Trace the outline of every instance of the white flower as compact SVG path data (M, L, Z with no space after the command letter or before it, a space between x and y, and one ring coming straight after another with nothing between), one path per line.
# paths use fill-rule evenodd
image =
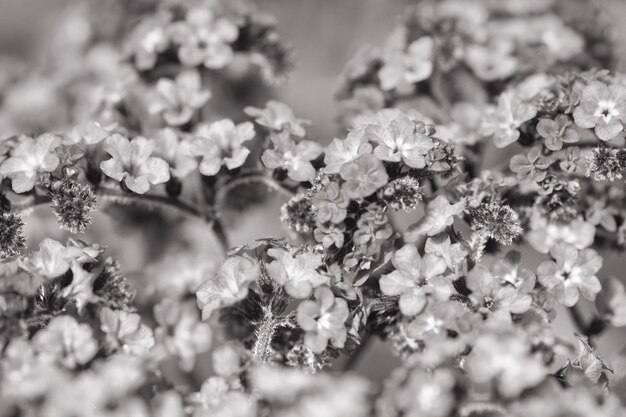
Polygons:
M237 255L227 258L219 269L215 277L212 277L203 283L196 292L198 306L202 311L202 320L208 320L214 310L223 307L232 305L239 301L243 300L248 294L248 285L259 277L260 273L260 267L257 261L251 258Z
M78 323L73 317L66 315L62 315L56 317L51 320L47 327L36 334L33 339L33 345L41 357L45 359L57 360L66 367L73 368L79 365L83 365L93 359L98 349L98 345L96 341L93 337L92 331L89 325Z
M52 152L61 144L61 139L53 134L44 134L35 139L23 136L19 139L19 144L12 153L10 158L6 159L0 166L0 176L11 178L13 191L17 193L21 193L29 191L34 187L38 173L45 172L52 172L57 168L60 162L59 157Z
M301 328L306 332L304 337L305 345L315 353L320 353L325 350L330 340L334 347L340 348L344 347L347 336L347 331L345 323L349 315L349 310L346 300L334 296L330 288L326 287L320 287L315 290L314 296L314 300L308 300L303 302L298 306L297 315L297 321Z
M100 313L101 330L106 334L106 341L109 348L114 349L121 349L126 353L139 356L146 355L154 345L155 342L152 330L146 325L141 322L141 315L120 310L114 310L104 307Z
M251 150L243 146L243 143L253 138L255 134L253 123L246 122L235 125L231 119L224 119L213 123L209 126L205 125L200 127L195 134L197 138L192 141L192 151L195 155L203 157L199 169L202 174L208 176L212 176L217 174L224 164L230 171L243 165Z
M32 273L44 276L46 278L56 278L66 273L79 257L83 256L84 252L80 249L74 246L65 246L61 243L53 239L47 238L40 243L40 249L31 255L29 260L25 266L27 270Z
M508 91L499 96L497 106L492 108L486 113L481 131L484 135L493 137L493 140L497 148L503 148L515 142L519 139L520 135L519 127L524 123L532 119L537 114L537 108L532 104L524 102L513 91Z
M331 174L339 173L342 166L353 161L363 154L371 154L373 148L366 137L364 128L359 128L349 132L345 139L334 138L332 143L327 146L324 159L325 165L324 172Z
M583 220L582 217L575 219L568 224L563 224L554 222L550 222L544 217L539 214L533 214L530 221L530 231L527 233L526 238L530 245L536 250L541 253L548 253L550 249L560 242L566 242L578 249L582 249L591 246L595 237L596 227L590 223Z
M156 134L155 139L156 146L154 154L167 162L171 173L174 177L181 178L185 177L197 168L198 164L191 150L191 142L183 138L174 130L170 128L163 128Z
M202 108L212 94L207 90L202 88L202 82L199 73L193 70L188 70L178 74L175 80L166 78L162 78L157 81L155 94L149 108L150 113L155 114L162 114L163 118L169 125L176 126L183 125L191 120L195 111Z
M381 83L382 90L390 90L397 89L404 92L413 84L427 79L431 76L433 69L433 57L434 43L432 37L421 37L410 44L405 52L401 49L391 48L387 49L383 55L383 65L378 73Z
M311 123L309 121L297 118L291 108L285 104L274 100L271 100L266 103L266 107L263 109L252 107L245 107L244 112L250 116L255 117L255 121L260 125L275 131L285 131L295 136L304 137L306 133L303 125Z
M118 181L123 181L130 190L139 194L145 194L150 188L150 184L154 185L167 182L170 178L169 169L168 164L163 159L151 156L156 144L153 140L150 140L143 137L137 137L131 141L119 134L115 134L105 140L104 146L104 150L112 156L111 159L101 162L100 166L103 172L110 177Z
M438 195L435 199L428 203L426 210L426 214L415 224L408 228L404 235L405 242L415 242L420 236L424 235L433 236L443 231L454 222L454 217L460 215L463 211L465 207L465 200L463 199L452 205L444 195Z
M276 248L271 248L267 250L268 255L276 259L266 266L268 272L275 281L284 286L286 292L294 298L306 298L311 295L313 288L328 283L329 277L322 275L315 269L322 265L322 259L320 255L309 252L302 253L292 256L287 250Z
M76 145L80 143L84 143L87 145L94 145L100 142L110 135L111 133L107 128L102 126L96 122L85 122L72 128L65 136L63 142L66 145Z
M271 134L270 138L274 145L274 149L268 149L263 152L261 158L266 167L270 169L280 168L286 169L289 177L296 181L306 181L312 179L315 175L316 171L310 161L315 160L322 152L322 146L312 141L302 140L297 143L292 140L288 132L284 131L283 132Z

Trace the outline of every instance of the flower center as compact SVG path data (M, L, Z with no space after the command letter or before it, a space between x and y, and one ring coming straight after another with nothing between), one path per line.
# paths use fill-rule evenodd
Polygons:
M619 116L619 113L616 108L616 103L612 101L608 100L601 100L598 104L598 108L595 115L602 117L607 123L611 121L613 117Z

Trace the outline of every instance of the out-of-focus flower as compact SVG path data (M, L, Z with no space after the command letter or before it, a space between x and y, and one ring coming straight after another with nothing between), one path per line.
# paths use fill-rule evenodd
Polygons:
M162 78L157 81L153 98L150 103L149 111L153 114L161 114L166 123L173 126L180 126L190 121L196 111L202 108L209 99L211 95L209 91L203 88L201 79L199 73L194 70L188 70L178 74L174 80L166 78Z
M572 121L568 116L561 114L554 119L541 118L537 125L537 131L541 137L543 137L545 141L544 143L547 148L553 151L557 151L563 148L563 143L573 143L579 141L579 136L573 125Z
M178 178L184 178L197 168L198 164L191 150L191 142L185 138L181 138L179 134L174 130L170 128L165 128L158 131L154 139L156 144L155 155L161 158L167 162L169 166L171 175Z
M444 195L440 195L428 203L425 215L415 224L408 228L404 235L405 242L415 242L421 235L434 236L443 231L454 222L454 217L459 215L464 211L466 201L463 199L452 205Z
M532 297L523 293L511 284L499 282L483 265L478 265L468 273L467 282L467 286L472 292L469 297L481 313L508 314L521 314L529 310L532 303Z
M256 415L256 403L248 396L242 392L231 388L226 380L221 377L214 376L209 378L203 382L199 393L193 394L190 398L193 410L193 417L252 417Z
M28 137L21 137L18 145L8 159L4 160L0 166L0 177L10 177L13 191L17 193L21 193L29 191L34 187L39 173L55 171L59 164L59 157L52 152L61 144L61 140L58 136L51 134L43 134L35 139Z
M520 252L514 251L510 251L503 257L496 259L491 268L491 272L501 283L513 285L520 293L529 293L535 287L536 281L536 276L531 269L520 267L521 257Z
M124 183L130 190L139 194L145 194L150 188L150 184L156 185L166 182L170 179L169 168L167 163L163 159L151 156L156 145L154 141L141 137L137 137L130 141L125 137L118 134L114 134L106 139L104 145L104 150L112 156L111 159L101 162L100 167L106 175L118 181L124 181Z
M131 313L121 310L113 310L105 307L101 310L100 315L101 328L106 336L106 342L109 349L115 350L120 349L129 354L141 356L146 355L155 344L153 333L149 327L141 322L141 316L135 313Z
M208 7L199 6L189 10L184 21L176 22L170 25L168 33L173 42L180 45L178 52L179 59L186 66L194 66L203 65L207 68L214 69L223 68L231 63L234 57L234 53L231 44L239 37L239 30L236 24L228 18L216 16Z
M330 340L333 346L337 348L343 348L347 337L347 331L345 323L349 315L349 309L345 300L334 296L330 288L326 287L320 287L315 290L314 296L314 300L308 300L303 302L298 306L297 313L297 321L300 326L305 332L304 340L307 347L316 353L320 353L326 349Z
M428 130L424 124L420 122L415 122L404 116L390 122L387 126L381 126L371 125L366 127L366 136L378 144L374 151L374 155L383 161L402 162L412 168L424 168L426 165L426 156L430 150L434 147L434 142L428 135Z
M621 281L615 278L610 278L602 283L602 289L596 298L595 303L602 318L610 322L610 324L616 327L621 327L626 326L626 292L624 286Z
M240 374L244 368L244 363L246 355L245 347L237 342L233 343L225 343L218 346L212 351L212 363L214 371L220 376L226 378Z
M538 384L545 378L547 371L538 355L532 355L529 344L525 341L522 335L517 333L511 334L496 332L483 334L477 338L472 350L465 362L465 367L470 378L477 383L481 384L492 383L501 395L510 398L518 396L522 391Z
M97 122L85 122L72 128L64 137L63 143L67 145L76 145L83 143L88 146L97 144L112 134L107 128L102 126Z
M215 277L212 277L204 282L196 292L198 305L202 312L202 319L207 321L215 309L231 305L245 298L248 293L248 285L260 276L260 267L257 261L251 258L237 255L233 256L227 258L219 269Z
M271 278L284 287L286 292L291 296L295 298L306 298L310 296L314 288L328 283L329 277L321 274L316 270L322 263L322 259L320 255L310 252L305 252L297 254L293 256L286 250L278 248L269 248L267 254L276 259L265 266Z
M212 176L217 174L223 165L232 170L242 166L250 153L249 149L243 146L243 143L253 138L255 134L253 123L246 122L235 125L231 119L224 119L208 125L201 126L195 133L196 138L192 142L192 152L198 156L202 156L202 160L199 167L200 172L204 175L208 176Z
M603 260L593 249L578 250L570 244L562 242L557 244L551 248L550 254L555 261L546 261L539 265L537 272L539 282L553 292L558 302L563 305L569 307L576 304L581 293L585 298L593 301L601 288L600 282L596 275L602 267Z
M155 331L155 337L158 347L162 347L166 353L178 358L181 368L186 372L192 371L197 354L208 350L211 340L211 329L207 324L200 322L197 307L189 303L183 303L176 299L166 298L154 307L154 316L159 326Z
M131 46L134 57L134 64L140 71L152 69L155 65L157 61L158 54L165 51L169 44L169 37L166 28L171 16L164 14L158 14L151 18L146 18L141 20L131 36Z
M497 106L488 111L485 117L483 126L481 130L484 135L488 136L492 136L495 144L499 148L503 148L518 140L520 133L518 129L523 123L531 119L536 115L537 111L536 107L529 103L524 102L511 91L507 91L498 98Z
M378 73L383 91L396 89L404 91L411 85L429 78L433 70L433 58L434 42L432 38L425 36L416 40L409 45L406 51L400 49L392 48L386 49L382 57L383 64Z
M468 253L468 249L460 242L452 244L450 237L447 233L443 233L427 238L424 249L425 253L432 253L443 259L448 269L453 272L459 272Z
M529 151L527 155L523 155L517 154L512 157L510 163L510 169L517 174L519 179L537 182L543 181L547 174L547 170L551 164L551 160L541 154L541 147L535 147Z
M570 244L578 249L582 249L590 246L593 242L595 236L596 228L592 224L585 221L580 217L575 219L569 223L563 224L555 222L550 222L538 213L534 213L531 217L530 224L530 231L526 233L526 239L534 249L542 253L548 253L553 246L559 242L565 242Z
M96 354L99 346L93 336L92 330L89 325L79 323L72 317L67 315L63 315L53 318L45 329L37 333L33 339L33 345L39 353L39 356L45 360L56 360L64 366L70 368L74 368L79 365L83 365L89 362Z
M468 45L465 52L465 60L469 66L480 79L487 81L503 80L512 76L519 67L519 61L514 55L514 46L510 39L495 39L487 45L480 45L476 44Z
M585 339L578 337L578 354L576 359L570 363L571 365L581 370L588 381L594 384L603 383L608 385L608 379L607 372L614 373L613 369L598 355Z
M261 158L266 167L270 169L282 168L286 170L289 177L296 181L306 181L312 179L315 175L316 171L311 162L317 158L323 151L322 147L318 143L306 140L302 140L297 143L291 139L290 135L286 130L279 133L274 133L270 135L274 148L265 150L262 155Z
M297 118L291 108L287 105L279 101L269 100L264 109L248 106L243 111L248 115L255 118L255 122L276 132L287 132L292 135L299 137L304 137L306 133L304 127L305 124L311 123L306 120Z
M607 141L616 137L619 133L623 131L623 126L622 122L626 120L626 87L618 84L612 85L608 85L599 81L594 81L583 89L580 103L574 111L573 115L576 125L582 128L593 128L599 139L603 141Z
M453 290L451 281L440 276L447 268L445 261L441 258L431 253L427 254L422 258L413 244L407 244L395 252L392 258L392 262L396 270L380 277L380 289L387 296L399 296L399 309L405 316L412 316L418 314L423 310L427 303L429 296L437 300L444 300L449 298Z
M370 154L363 154L352 161L341 166L340 171L341 178L346 181L342 186L343 191L351 198L358 199L367 197L386 184L388 180L388 175L381 161Z
M350 131L345 139L341 139L335 138L326 148L324 160L325 164L324 171L329 174L338 174L342 166L353 161L363 154L371 154L373 148L365 134L365 128L358 128Z

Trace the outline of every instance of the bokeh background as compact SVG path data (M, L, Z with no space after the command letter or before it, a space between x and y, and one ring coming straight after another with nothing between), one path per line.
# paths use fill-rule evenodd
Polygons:
M277 17L280 35L293 46L297 65L287 81L275 87L275 97L291 105L299 117L313 121L308 131L311 138L325 144L340 134L334 122L335 110L333 97L337 78L345 64L357 50L367 44L378 45L383 42L410 1L404 0L256 0L260 7ZM221 255L210 232L205 225L179 218L172 214L148 213L139 211L130 216L126 213L122 215L119 208L113 207L95 217L93 226L84 239L108 245L111 253L119 258L125 273L139 281L151 278L146 273L146 265L167 263L172 254L188 252L218 259ZM80 7L80 0L0 0L0 54L22 54L27 49L45 58L50 40L46 35L73 7ZM257 238L287 234L279 220L280 205L285 202L278 196L270 196L267 202L242 214L228 216L228 237L233 245L243 244ZM597 0L612 21L616 34L619 69L626 70L626 0ZM375 379L383 378L393 368L394 360L383 343L375 342L358 362L357 370ZM28 224L29 243L35 247L43 237L65 238L46 209L42 209L32 214ZM614 330L605 335L599 345L609 358L618 353L626 343L626 333ZM606 254L604 273L611 274L626 280L626 259L625 255ZM557 325L561 333L570 337L573 329L566 314L561 314ZM614 361L617 374L624 375L624 365ZM529 261L538 263L542 257L530 253ZM125 0L140 5L143 0ZM593 307L589 302L586 307L589 313Z

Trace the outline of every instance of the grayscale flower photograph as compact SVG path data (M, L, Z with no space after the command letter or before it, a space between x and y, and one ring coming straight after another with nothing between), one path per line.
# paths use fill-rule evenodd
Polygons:
M626 29L625 0L0 0L0 417L626 417Z

